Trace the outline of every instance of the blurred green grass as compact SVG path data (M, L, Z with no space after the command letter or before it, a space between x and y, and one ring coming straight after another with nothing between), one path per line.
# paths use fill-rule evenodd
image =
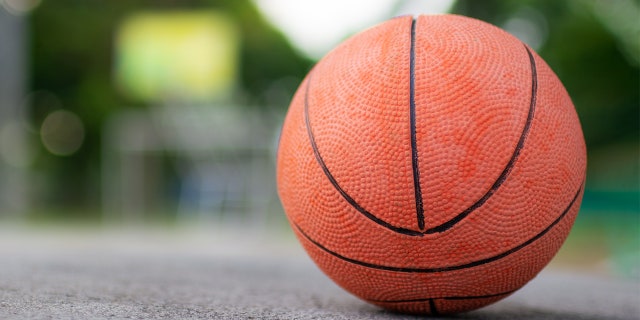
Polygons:
M599 204L592 204L593 200L587 192L583 206L565 243L554 260L553 265L558 267L600 273L617 277L640 279L640 215L631 207L620 204L618 208L601 208ZM630 195L621 195L625 197Z

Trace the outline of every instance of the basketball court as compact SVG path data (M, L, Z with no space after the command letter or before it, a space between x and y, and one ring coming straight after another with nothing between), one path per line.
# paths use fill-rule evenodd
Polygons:
M265 235L241 236L242 232L209 228L149 229L68 228L43 230L38 228L3 228L0 233L0 286L2 294L0 301L0 319L291 319L416 319L420 317L391 313L357 299L335 285L309 260L290 232L280 236ZM640 289L636 281L624 281L589 270L567 269L553 262L540 275L515 294L491 306L453 317L460 319L559 319L565 320L636 319L640 316Z

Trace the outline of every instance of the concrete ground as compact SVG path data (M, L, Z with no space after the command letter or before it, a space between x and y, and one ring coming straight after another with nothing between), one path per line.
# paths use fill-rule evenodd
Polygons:
M68 229L9 227L0 227L0 319L419 319L419 317L390 313L361 301L336 286L315 267L289 233L278 237L251 232L214 231L206 228L164 229L135 229L119 230L100 228ZM535 279L521 290L501 302L479 310L454 316L446 319L559 319L565 320L640 319L640 286L638 282L612 279L601 275L580 274L548 267Z

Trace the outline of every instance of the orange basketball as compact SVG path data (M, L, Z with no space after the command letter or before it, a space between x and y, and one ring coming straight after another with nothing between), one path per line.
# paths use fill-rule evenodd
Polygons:
M499 28L474 19L453 15L398 17L351 37L323 58L301 84L292 101L282 129L277 160L277 179L280 198L294 232L315 263L340 286L368 302L388 309L411 313L442 314L473 310L505 298L531 280L555 255L569 232L580 206L585 178L586 149L578 117L566 90L548 65L528 46Z

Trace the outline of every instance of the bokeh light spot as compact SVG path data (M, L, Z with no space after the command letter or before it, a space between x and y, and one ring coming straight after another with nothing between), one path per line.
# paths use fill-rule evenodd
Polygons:
M547 21L543 14L537 10L528 7L524 7L513 15L503 26L505 30L515 36L535 50L539 50L543 46L547 39L548 35L548 30Z
M65 156L75 153L81 146L84 140L84 126L80 118L74 113L64 110L58 110L49 114L45 119L42 124L40 132L41 140L46 149L54 155Z

